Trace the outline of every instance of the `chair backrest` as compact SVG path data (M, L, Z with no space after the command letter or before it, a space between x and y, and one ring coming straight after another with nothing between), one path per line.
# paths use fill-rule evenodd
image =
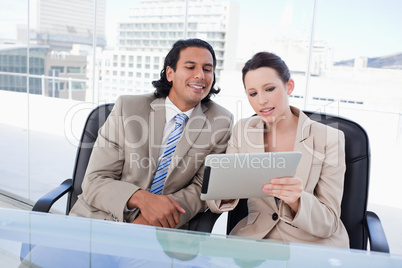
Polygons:
M66 209L66 213L67 215L77 200L78 195L82 193L81 185L85 174L94 143L97 138L99 128L103 125L110 113L114 105L115 104L105 104L99 106L92 110L87 119L84 127L77 152L75 161L75 165L72 178L73 180L73 189L69 192L68 197Z
M368 135L364 129L358 124L348 119L337 116L320 113L306 112L305 112L311 119L343 131L345 138L345 152L346 170L344 184L344 190L341 208L341 219L347 230L350 241L350 247L356 249L367 249L368 234L365 225L367 209L369 182L370 158L370 151ZM228 216L227 233L229 233L236 224L240 220L246 216L248 212L246 199L243 199L233 211L229 212Z

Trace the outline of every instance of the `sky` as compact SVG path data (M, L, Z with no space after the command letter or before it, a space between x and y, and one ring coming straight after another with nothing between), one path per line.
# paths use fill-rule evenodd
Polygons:
M314 3L316 11L314 36L316 40L324 40L329 46L334 48L334 60L348 59L361 56L373 57L382 56L398 53L402 53L402 32L400 28L402 24L402 1L398 0L283 0L235 0L239 5L238 57L247 57L263 44L276 37L295 38L304 38L309 40L313 19L313 13ZM116 22L128 16L127 0L107 0L107 34L111 37ZM131 6L138 4L139 0L129 2Z
M372 57L388 55L396 53L402 53L402 32L401 28L402 24L402 1L398 0L324 0L319 2L317 6L316 37L326 41L334 47L338 49L341 55L346 55L367 56Z
M14 38L16 35L16 24L26 24L27 18L28 18L27 9L28 3L27 5L27 0L0 0L0 38Z
M264 46L271 40L278 38L305 39L309 40L312 27L314 5L316 9L314 35L315 40L325 41L330 47L334 48L334 60L348 59L361 56L373 57L382 56L398 53L402 53L402 32L400 28L402 24L402 1L398 0L283 0L235 0L239 6L238 57L247 57L252 53ZM24 24L27 18L27 12L28 0L0 0L0 39L15 36L15 24ZM129 7L138 4L140 0L106 0L106 33L109 45L114 40L118 22L128 17Z

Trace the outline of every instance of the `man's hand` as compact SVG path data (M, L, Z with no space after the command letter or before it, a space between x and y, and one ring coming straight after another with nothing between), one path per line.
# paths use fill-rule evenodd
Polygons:
M146 221L142 214L139 214L137 217L132 223L137 224L147 225L151 225L147 220Z
M137 219L132 223L136 223L152 225L158 227L163 227L174 228L180 221L179 213L185 213L185 210L181 207L179 203L169 196L160 195L152 194L147 191L143 190L139 190L132 195L127 204L128 208L137 207L141 212L141 218L136 221Z

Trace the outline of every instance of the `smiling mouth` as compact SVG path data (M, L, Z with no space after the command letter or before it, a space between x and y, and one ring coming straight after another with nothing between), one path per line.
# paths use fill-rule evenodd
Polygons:
M270 107L272 108L268 108L262 109L259 111L262 113L266 113L271 111L274 110L274 107Z
M198 90L203 90L205 87L205 85L195 85L189 84L189 86Z

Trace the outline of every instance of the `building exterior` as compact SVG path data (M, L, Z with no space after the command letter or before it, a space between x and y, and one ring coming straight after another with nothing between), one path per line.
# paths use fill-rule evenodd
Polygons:
M27 92L27 76L23 74L27 72L27 44L29 44L29 92L46 96L82 100L86 100L87 88L92 88L91 81L87 80L93 76L87 76L88 56L94 53L91 48L95 42L97 47L102 48L106 46L105 31L105 12L106 0L89 1L73 0L69 1L57 0L31 0L29 7L29 25L17 25L17 40L5 40L6 44L0 45L0 73L0 89L11 91ZM29 35L26 33L29 27Z
M20 92L27 92L27 87L29 86L29 93L34 94L42 94L44 85L39 76L44 74L45 70L45 66L46 56L48 52L48 46L31 46L29 50L29 56L27 56L28 51L26 46L21 46L2 44L0 47L0 90ZM27 72L32 76L29 79L29 84L27 82ZM29 58L29 70L27 70L28 63L26 58Z
M165 56L175 42L180 39L195 38L203 39L212 45L216 53L217 61L216 76L218 83L222 70L236 70L236 45L237 38L239 9L238 4L232 1L198 0L142 0L139 5L130 8L130 17L119 24L119 49L112 51L103 51L101 58L101 85L99 89L99 98L103 101L114 101L117 96L123 94L139 94L154 91L151 82L158 79L162 68Z
M82 55L75 55L69 52L63 52L49 51L49 46L37 45L33 45L29 46L29 56L27 46L21 45L12 45L2 44L0 47L0 90L19 92L26 92L29 85L29 93L45 96L79 100L85 100L87 81L86 69L87 63L87 57ZM28 74L29 72L29 84L27 81ZM26 61L29 57L29 62Z
M86 99L87 71L87 57L84 55L76 55L70 52L64 52L52 51L46 55L46 61L45 72L47 79L45 85L45 91L44 95L66 99L82 100L82 101Z
M106 0L89 1L75 0L66 1L62 0L31 0L29 9L30 27L29 39L31 44L46 45L50 46L50 50L63 51L67 51L71 50L73 44L79 44L92 45L94 40L94 25L96 25L96 40L97 46L103 47L106 45L105 34L105 12ZM26 25L18 29L18 37L19 41L26 42ZM96 21L94 14L94 10L96 10ZM59 11L63 8L63 12Z
M151 82L159 79L161 70L163 67L166 52L152 52L112 50L112 51L103 51L100 66L100 72L101 82L99 85L101 95L99 96L100 100L109 102L115 100L119 95L136 94L142 94L154 91Z

